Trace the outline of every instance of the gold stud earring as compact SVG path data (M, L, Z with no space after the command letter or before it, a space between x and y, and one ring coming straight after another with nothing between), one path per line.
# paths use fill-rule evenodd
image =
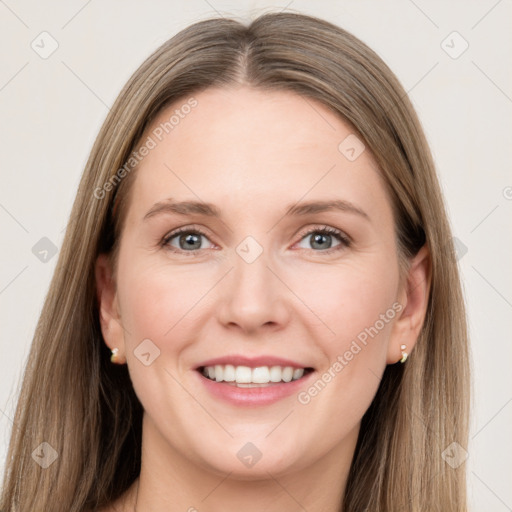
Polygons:
M115 347L117 348L112 349L111 360L112 363L117 364L117 357L119 352L119 348Z
M402 358L400 360L401 363L404 363L407 359L408 355L405 351L406 347L406 345L401 345L400 348L402 352Z

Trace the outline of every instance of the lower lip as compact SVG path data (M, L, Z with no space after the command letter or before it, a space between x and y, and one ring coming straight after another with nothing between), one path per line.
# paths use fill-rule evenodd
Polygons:
M248 406L269 405L299 392L310 379L315 372L313 371L294 381L277 383L266 387L242 388L225 383L214 381L205 377L202 373L196 371L198 376L208 391L213 395L225 401L238 406Z

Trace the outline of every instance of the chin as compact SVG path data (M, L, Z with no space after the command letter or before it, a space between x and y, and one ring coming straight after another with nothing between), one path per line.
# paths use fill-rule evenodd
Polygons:
M270 442L262 443L245 441L241 442L234 442L234 447L229 447L220 453L211 454L211 458L204 458L207 465L215 472L224 476L229 473L230 478L241 480L256 480L269 478L269 473L273 476L295 471L301 469L306 463L303 457L300 457L296 449L297 444L292 444L289 449L283 449L282 444L280 450Z

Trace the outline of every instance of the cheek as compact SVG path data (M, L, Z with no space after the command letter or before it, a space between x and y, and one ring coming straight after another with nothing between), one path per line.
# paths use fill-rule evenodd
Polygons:
M155 263L148 263L147 259L126 258L124 267L120 264L119 294L126 338L132 350L144 339L149 339L164 353L179 353L188 343L197 325L196 319L201 318L208 303L207 296L218 280L218 273L206 266L190 264L176 265L160 259Z
M371 265L352 265L315 273L315 278L301 292L309 291L307 305L323 322L316 329L316 340L324 355L325 364L319 370L318 379L298 396L298 400L313 417L322 418L329 427L323 427L326 438L340 436L340 428L353 428L364 414L374 397L386 364L387 348L393 324L397 316L396 294L398 283L398 266L393 267L385 261L375 258Z
M172 268L166 263L151 264L133 261L125 266L124 279L120 280L119 294L122 299L123 325L125 333L126 351L133 386L145 409L154 417L159 417L164 406L172 417L172 421L179 423L178 418L174 416L177 404L187 403L187 396L175 380L181 372L181 356L190 344L197 327L196 315L201 314L201 299L212 286L204 272L199 272L191 266L189 271L184 267ZM140 356L149 351L152 361L146 366Z
M317 330L317 340L324 340L324 349L329 359L348 349L352 340L358 339L363 341L369 330L372 334L371 339L377 338L382 339L388 335L395 315L392 307L395 301L398 283L398 265L392 266L381 258L371 257L366 262L348 263L334 267L319 267L313 272L300 272L294 271L293 286L298 296L303 297L306 307L317 315L311 318L322 321L323 331ZM310 275L308 279L298 281L297 275ZM379 331L375 334L374 326Z

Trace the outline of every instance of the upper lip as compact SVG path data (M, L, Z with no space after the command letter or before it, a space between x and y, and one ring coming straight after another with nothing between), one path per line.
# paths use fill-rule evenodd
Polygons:
M256 357L250 357L234 354L236 355L229 355L215 358L204 361L196 366L196 370L203 367L219 365L245 366L253 368L264 366L280 366L284 367L289 366L295 368L310 368L310 366L289 359L268 355L264 355Z

